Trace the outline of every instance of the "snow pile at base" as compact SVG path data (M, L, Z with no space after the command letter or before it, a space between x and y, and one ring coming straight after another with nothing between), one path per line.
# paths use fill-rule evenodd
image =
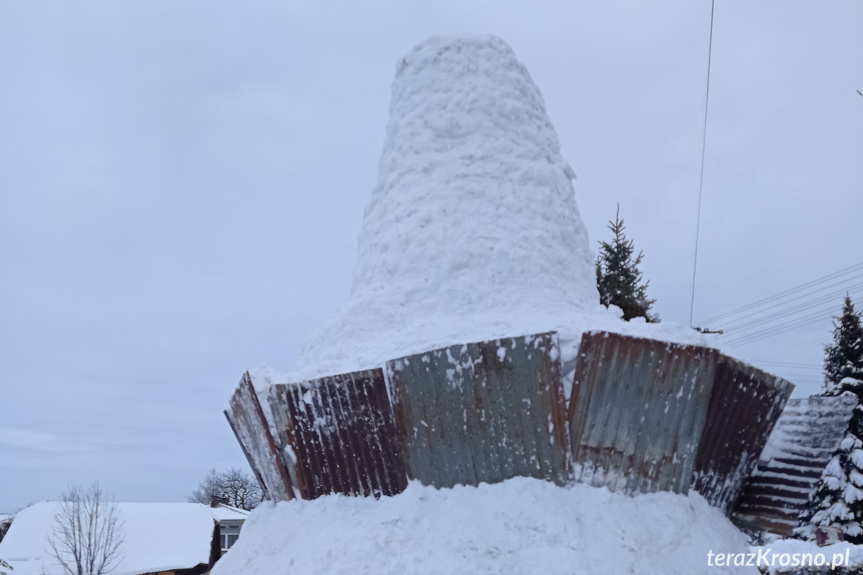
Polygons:
M558 330L564 357L573 355L582 331L589 329L617 331L683 343L704 343L703 336L683 327L620 321L620 310L600 307L588 235L576 205L572 184L573 170L561 157L559 143L538 89L506 43L494 37L466 36L428 39L397 63L388 125L375 188L365 212L351 296L321 327L308 336L301 352L295 380L380 366L386 360L449 345Z
M380 575L467 573L473 574L612 575L616 574L671 575L716 574L716 568L707 566L707 551L735 553L748 551L745 538L723 515L697 495L683 496L665 492L631 497L584 485L562 488L540 480L519 477L499 484L437 490L414 482L399 496L378 500L331 495L314 500L263 504L252 512L237 543L216 565L211 575L369 574ZM756 574L757 569L732 568L721 572Z
M199 564L208 564L215 524L213 515L205 505L184 503L117 503L122 522L123 543L120 548L121 559L110 575L135 575L195 567ZM60 504L56 502L41 502L33 505L17 513L9 531L0 544L0 557L14 567L11 575L62 575L64 570L51 555L48 540L56 524L54 518Z

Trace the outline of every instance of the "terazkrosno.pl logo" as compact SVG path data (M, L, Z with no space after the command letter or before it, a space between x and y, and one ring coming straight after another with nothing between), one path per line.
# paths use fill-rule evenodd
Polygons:
M826 553L785 553L775 552L768 548L762 548L757 551L746 553L715 553L711 550L707 554L707 565L713 567L736 567L741 566L764 567L802 567L813 566L817 567L828 566L832 569L849 565L850 548L846 548L845 553L833 553L829 559Z

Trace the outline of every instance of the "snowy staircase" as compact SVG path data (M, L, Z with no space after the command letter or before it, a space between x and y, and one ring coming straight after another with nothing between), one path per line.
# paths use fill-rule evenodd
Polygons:
M824 469L836 451L848 428L849 421L857 402L856 397L847 394L842 396L800 398L789 401L767 443L756 468L746 484L734 510L734 518L743 524L766 530L790 537L797 522L798 515L805 507Z

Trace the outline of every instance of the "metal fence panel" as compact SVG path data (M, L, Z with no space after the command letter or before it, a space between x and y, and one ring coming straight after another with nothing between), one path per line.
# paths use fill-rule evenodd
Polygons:
M692 487L701 494L710 504L727 512L739 495L746 479L754 470L766 442L794 388L791 383L724 355L720 355L718 362L705 426L695 461Z
M570 435L576 480L629 493L666 490L688 493L697 449L707 416L708 400L712 388L718 351L708 348L675 344L605 332L588 332L583 335L579 349L569 413Z
M756 470L746 482L734 509L734 517L740 522L784 536L791 536L799 514L807 504L817 482L838 448L848 429L850 419L858 402L855 396L846 394L841 396L798 398L789 400L759 459Z
M269 399L280 441L295 462L296 481L301 497L311 499L330 493L371 496L394 495L406 489L407 478L395 434L395 429L382 369L376 369L322 378L297 384L272 385Z
M534 335L447 347L387 362L387 373L393 389L393 405L398 436L409 476L427 485L450 487L457 484L477 485L481 482L493 483L517 476L530 476L564 484L568 478L568 439L556 333Z
M267 499L277 501L293 499L294 495L287 468L281 458L253 386L250 376L246 371L230 401L230 409L224 413Z

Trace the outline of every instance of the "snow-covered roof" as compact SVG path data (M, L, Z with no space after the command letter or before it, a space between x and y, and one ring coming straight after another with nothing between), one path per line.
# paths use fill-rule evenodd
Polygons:
M124 541L121 548L122 558L110 575L135 575L190 567L209 562L214 528L214 510L204 505L192 503L117 503L122 516ZM0 556L14 567L14 575L60 575L64 572L48 551L48 538L55 524L54 516L60 504L56 502L41 502L18 512L7 535L0 543Z
M216 521L237 520L245 520L249 513L249 512L238 508L222 504L216 507L210 507L208 508Z

